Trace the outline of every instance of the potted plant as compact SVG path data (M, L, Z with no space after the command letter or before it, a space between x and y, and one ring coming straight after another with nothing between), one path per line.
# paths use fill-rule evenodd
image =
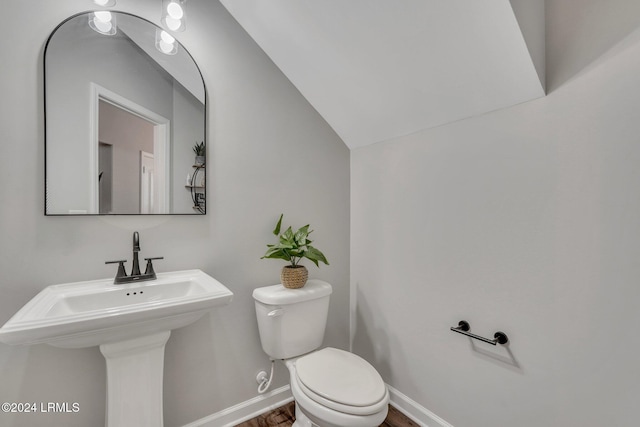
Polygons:
M203 140L202 142L194 144L193 150L196 156L195 159L195 163L197 166L204 165L205 161L205 145Z
M283 267L281 271L281 282L285 287L294 289L304 287L308 278L308 271L305 266L298 264L304 257L310 260L319 268L319 262L329 264L323 253L319 250L311 245L312 241L308 237L313 230L309 230L309 225L306 225L294 232L291 227L287 228L284 233L280 234L283 215L282 213L273 232L274 235L279 237L279 242L273 245L267 244L268 249L262 258L282 259L291 263Z

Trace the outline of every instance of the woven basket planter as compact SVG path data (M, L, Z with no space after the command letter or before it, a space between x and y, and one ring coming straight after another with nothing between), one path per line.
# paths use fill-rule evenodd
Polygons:
M294 266L288 265L283 267L281 271L281 282L285 288L295 289L302 288L306 284L308 277L308 271L305 266L299 265Z

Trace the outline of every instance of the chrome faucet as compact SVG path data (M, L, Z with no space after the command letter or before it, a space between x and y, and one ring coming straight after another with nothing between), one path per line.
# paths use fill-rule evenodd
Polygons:
M106 261L105 264L119 263L117 274L114 280L114 284L120 284L141 281L153 280L156 279L156 274L153 267L152 260L164 259L160 257L144 258L147 262L146 266L145 273L141 274L139 266L138 252L140 252L139 235L137 231L133 233L133 263L131 275L127 276L124 266L125 260Z

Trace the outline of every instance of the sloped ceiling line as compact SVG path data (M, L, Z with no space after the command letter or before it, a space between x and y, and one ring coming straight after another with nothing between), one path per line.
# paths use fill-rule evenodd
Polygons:
M544 0L406 0L399 2L392 0L296 0L220 0L225 7L351 149L357 148L521 103L544 96Z

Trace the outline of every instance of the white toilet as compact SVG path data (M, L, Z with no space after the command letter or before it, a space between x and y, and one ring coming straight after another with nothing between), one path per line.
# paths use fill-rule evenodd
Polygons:
M280 285L257 288L253 293L262 347L272 359L281 359L289 370L291 390L296 403L296 421L293 427L374 427L383 423L388 412L389 393L382 379L373 366L358 356L345 351L329 347L319 349L323 341L332 286L328 283L318 280L309 280L302 289L288 289Z

